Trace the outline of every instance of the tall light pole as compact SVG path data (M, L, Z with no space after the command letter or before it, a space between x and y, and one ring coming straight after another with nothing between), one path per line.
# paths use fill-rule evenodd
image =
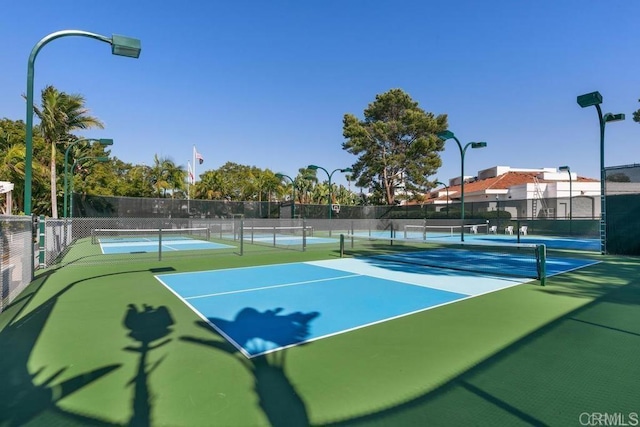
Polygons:
M602 95L597 91L586 94L577 97L577 103L583 108L591 106L595 106L598 113L600 133L600 187L601 209L600 232L600 238L601 254L606 254L606 208L605 185L606 177L604 155L604 146L605 124L608 122L620 121L625 119L625 114L615 114L607 113L603 115L600 105L603 101Z
M67 206L68 198L68 157L70 149L74 146L80 143L85 142L95 142L103 146L109 146L113 144L113 139L100 139L84 138L71 142L65 151L64 164L64 185L63 192L64 196L63 207L63 217L66 218L68 214Z
M79 30L64 30L49 34L43 38L34 46L28 59L27 82L26 105L26 129L25 144L26 148L25 161L24 209L25 215L31 215L32 178L33 136L34 65L36 57L40 50L47 44L55 39L67 36L79 36L91 38L111 44L112 50L112 54L125 57L138 58L140 54L141 48L140 40L114 34L112 37L108 37L93 33Z
M439 181L437 181L436 180L435 185L441 185L445 187L446 191L446 202L447 218L449 218L449 187L445 184Z
M560 171L564 171L568 172L569 180L569 213L569 234L572 235L572 211L573 213L572 204L572 176L571 171L569 166L560 166L559 169Z
M487 147L487 142L469 142L463 147L459 140L456 137L452 131L446 130L437 133L438 138L439 138L443 141L450 139L454 139L457 144L460 151L461 159L461 241L464 242L464 221L465 217L464 194L464 162L466 150L470 147L474 149Z
M334 173L338 171L342 173L350 173L354 171L350 168L344 168L340 169L340 168L333 170L330 174L325 168L315 165L309 165L306 169L316 170L321 169L327 174L328 178L329 191L328 196L328 205L329 209L328 214L328 218L332 220L332 191L331 180Z
M276 173L275 176L280 179L287 178L291 181L292 187L292 201L291 214L291 218L294 219L295 217L295 183L293 179L289 176L281 173Z
M73 186L74 188L73 174L78 164L86 160L94 160L98 162L109 162L109 157L104 156L98 157L88 156L86 157L82 157L74 161L71 172L72 177L71 181L70 202L69 211L70 209L70 218L74 217L73 216Z

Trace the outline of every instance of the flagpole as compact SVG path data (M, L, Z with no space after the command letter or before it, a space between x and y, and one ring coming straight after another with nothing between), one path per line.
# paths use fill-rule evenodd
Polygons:
M189 160L187 163L188 164L187 185L187 198L189 201L190 197L190 192L191 176L192 172L190 162Z

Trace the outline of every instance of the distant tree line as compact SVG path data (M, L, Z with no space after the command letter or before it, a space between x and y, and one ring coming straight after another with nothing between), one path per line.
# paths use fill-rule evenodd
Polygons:
M189 184L187 166L176 164L171 158L154 155L149 165L128 163L110 154L109 147L78 137L74 131L105 127L99 118L90 115L83 96L60 91L51 85L41 91L41 103L33 108L39 121L33 131L32 208L33 214L54 217L63 216L65 167L64 158L68 152L67 178L75 193L91 195L243 201L288 201L295 193L296 203L320 204L329 202L347 205L372 204L396 204L401 200L422 200L437 180L427 178L436 173L441 164L439 154L444 144L435 134L447 128L447 116L425 112L403 90L395 89L379 95L364 111L364 119L360 120L354 114L344 114L342 148L357 157L346 179L367 192L355 192L343 186L319 180L317 171L304 167L290 180L277 175L277 171L229 162L217 169L204 170L195 184ZM24 207L25 141L26 126L23 121L4 118L0 120L0 181L13 182L13 213L22 212ZM96 159L106 157L108 161L99 163Z

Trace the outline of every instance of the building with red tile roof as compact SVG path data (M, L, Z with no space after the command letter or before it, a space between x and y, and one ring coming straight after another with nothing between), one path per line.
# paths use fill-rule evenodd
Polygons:
M476 204L479 210L494 210L500 208L510 212L512 218L562 218L569 217L570 204L574 211L574 216L590 217L595 218L599 217L600 180L579 176L574 172L561 171L555 168L525 169L506 166L495 166L479 171L475 177L465 177L464 191L465 211L468 211L467 204ZM437 189L427 194L427 198L423 203L436 205L436 210L447 209L451 204L460 204L460 176L449 180L449 186Z

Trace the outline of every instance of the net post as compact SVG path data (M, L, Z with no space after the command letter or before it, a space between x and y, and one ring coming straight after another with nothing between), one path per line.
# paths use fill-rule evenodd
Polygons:
M538 278L540 282L541 286L545 286L546 282L546 245L542 244L536 246L536 257L538 273Z
M158 261L161 261L162 259L162 226L160 226L159 228L159 232L158 245L159 243L158 252Z
M277 231L276 226L273 226L273 245L275 248L276 244L276 239Z
M343 258L344 256L344 234L340 234L340 258Z
M303 224L302 235L302 251L305 251L306 249L307 237L307 228L306 221L304 218L302 224Z
M395 236L394 224L392 220L390 223L390 245L393 245L393 239Z
M517 243L519 243L521 242L520 235L520 220L518 219L516 220L517 238Z
M240 220L239 234L240 246L240 256L242 256L244 251L244 223L242 217Z

